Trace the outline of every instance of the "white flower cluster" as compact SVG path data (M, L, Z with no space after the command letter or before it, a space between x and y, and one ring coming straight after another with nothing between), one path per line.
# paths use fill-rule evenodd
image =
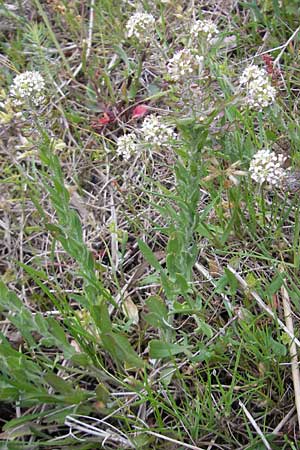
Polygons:
M183 49L176 52L173 57L169 61L167 67L168 72L170 77L173 81L179 81L184 79L188 75L190 75L197 70L201 70L203 63L203 56L196 55L189 49Z
M205 37L207 41L207 42L211 43L212 39L218 34L219 34L219 31L217 27L214 23L213 21L208 19L208 20L195 20L191 28L191 34L193 38L198 39L201 35Z
M242 85L246 85L252 81L256 79L266 77L266 73L265 70L260 68L256 65L251 65L247 67L246 67L243 72L240 78L240 84Z
M45 83L44 79L40 73L36 71L27 71L23 73L18 75L14 78L13 83L10 88L9 94L12 98L14 106L24 106L28 104L39 106L43 103L45 98L44 95Z
M175 133L174 128L166 124L162 123L162 118L152 114L145 119L142 125L141 130L143 137L145 141L152 144L156 146L168 146L173 139L174 141L177 137L177 134Z
M155 17L151 14L141 12L137 12L131 16L126 25L127 33L127 37L134 37L141 41L146 42L152 39L155 23Z
M141 144L150 144L154 147L165 147L169 146L171 142L177 139L177 135L173 127L162 122L162 117L152 114L144 120L140 132L140 138L139 140L135 132L123 135L118 138L117 141L116 153L120 156L127 160L132 156L138 152L141 147Z
M138 148L136 135L133 131L132 133L121 136L117 139L117 142L116 153L120 156L127 160L130 159L131 156L136 153Z
M265 182L270 185L276 185L282 181L285 177L286 173L282 166L282 165L286 158L281 154L277 154L273 151L266 149L262 149L256 153L251 161L249 169L250 174L252 179L261 185Z
M240 84L245 87L247 93L247 97L246 101L249 106L254 109L261 110L266 107L274 103L276 96L276 90L270 83L267 72L255 65L251 65L245 69L240 78Z

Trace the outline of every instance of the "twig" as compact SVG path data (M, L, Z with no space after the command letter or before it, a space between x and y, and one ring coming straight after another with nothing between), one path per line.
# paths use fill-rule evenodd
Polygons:
M284 44L279 46L278 46L258 53L253 56L244 59L238 64L242 64L241 65L247 62L252 60L253 61L254 59L266 54L268 54L278 50L283 50L283 52L286 48L286 44ZM277 55L277 57L276 60L278 57ZM280 56L282 56L281 54Z
M274 66L277 65L279 65L279 62L284 52L290 43L295 37L299 31L300 30L300 26L299 26L290 37L283 46L282 49L274 61Z
M196 19L196 11L195 4L195 0L192 0L191 3L191 8L194 22Z
M248 418L252 425L255 430L260 437L265 446L268 450L272 450L271 446L270 445L266 439L260 428L253 417L248 410L244 404L239 400L239 404L243 410L247 418Z
M238 281L244 290L249 292L251 296L255 299L261 308L271 317L275 320L278 326L284 330L298 347L300 347L300 341L295 337L294 333L290 331L286 325L278 318L276 316L273 311L269 308L257 293L253 290L251 290L246 282L229 264L227 267L230 271L235 277Z
M291 341L290 348L289 348L291 360L292 377L293 381L294 388L295 402L297 413L299 430L300 428L300 375L298 363L297 350L296 346L294 341ZM286 287L282 284L281 291L282 301L283 303L285 320L287 328L290 330L291 334L294 334L294 329L293 324L292 313L289 295Z
M111 257L113 265L113 271L116 272L118 268L119 259L118 256L118 245L117 224L117 219L116 208L115 208L113 192L111 192L111 222L112 226L111 237Z
M188 448L194 450L204 450L203 448L197 447L190 444L185 443L174 439L160 434L149 430L144 430L141 432L149 434L158 438L171 442L179 445L182 447Z
M92 38L94 19L94 14L95 0L91 0L90 5L89 24L88 31L87 46L86 55L86 59L88 59L89 55L90 55L92 43Z
M296 407L294 406L279 423L273 431L273 432L271 433L276 435L280 433L280 431L285 424L293 415L295 411Z
M89 435L96 436L104 443L107 439L118 443L126 448L134 448L132 443L128 439L121 436L115 432L113 432L106 430L102 430L99 428L89 424L81 421L70 415L66 417L65 421L65 425L70 427L71 432L74 428L75 429ZM106 423L105 425L117 430L116 428L111 425Z

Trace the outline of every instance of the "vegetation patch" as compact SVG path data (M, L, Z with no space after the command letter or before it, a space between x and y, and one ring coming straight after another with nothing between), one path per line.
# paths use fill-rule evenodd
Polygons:
M300 435L299 310L300 254L299 191L300 187L299 64L300 7L297 0L243 2L234 0L197 1L149 0L0 0L0 240L0 440L2 449L173 449L218 450L298 449Z

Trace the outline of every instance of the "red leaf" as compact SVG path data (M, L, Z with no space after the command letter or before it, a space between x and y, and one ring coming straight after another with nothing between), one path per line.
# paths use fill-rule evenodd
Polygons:
M112 120L110 116L106 113L104 113L102 117L97 120L98 124L101 125L105 125L111 122Z
M139 118L143 117L148 111L148 106L142 104L135 107L132 112L132 119Z
M96 131L99 130L106 125L114 121L114 118L109 115L108 113L104 112L102 117L98 118L95 119L91 121L91 125Z

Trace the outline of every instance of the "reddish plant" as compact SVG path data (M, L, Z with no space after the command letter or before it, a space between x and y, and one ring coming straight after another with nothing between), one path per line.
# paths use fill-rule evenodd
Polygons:
M134 119L136 119L141 118L147 114L148 110L148 106L144 104L142 104L137 106L133 109L131 118Z
M262 55L262 57L264 62L267 73L271 76L273 81L277 81L280 79L280 75L281 73L279 69L275 67L274 66L274 60L272 56L268 54Z
M115 116L110 112L104 112L102 116L103 117L97 118L91 121L91 125L96 131L100 130L107 125L115 121Z

